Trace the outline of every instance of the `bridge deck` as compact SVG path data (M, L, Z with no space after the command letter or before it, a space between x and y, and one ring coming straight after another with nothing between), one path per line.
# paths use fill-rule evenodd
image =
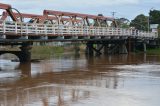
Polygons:
M123 38L121 39L126 39L129 37L133 38L148 39L154 39L158 37L158 34L153 32L149 32L141 31L133 29L114 28L112 27L104 27L86 26L71 26L67 25L43 24L34 24L21 22L5 21L1 21L0 24L0 41L9 40L7 39L22 40L22 39L29 40L52 40L63 40L65 41L66 39L75 40L91 40L98 39L102 40L107 39L118 39Z

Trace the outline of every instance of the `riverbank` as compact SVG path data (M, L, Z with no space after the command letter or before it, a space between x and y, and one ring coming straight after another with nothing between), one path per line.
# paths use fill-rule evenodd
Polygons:
M63 47L49 46L33 46L31 50L32 58L36 58L43 59L51 58L53 55L57 55L63 53L64 52L64 48Z
M160 55L160 48L155 48L157 49L149 49L147 50L147 54L151 54Z
M71 52L75 53L75 46L73 45L69 46L33 46L31 50L32 58L34 59L38 58L39 59L46 59L50 58L54 56L60 56L64 53L68 52L72 53ZM84 52L85 50L85 46L84 45L81 45L77 46L79 50L79 52Z

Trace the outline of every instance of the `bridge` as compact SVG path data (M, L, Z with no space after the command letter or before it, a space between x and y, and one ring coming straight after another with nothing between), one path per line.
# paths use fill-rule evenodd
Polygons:
M10 52L18 56L21 62L30 61L30 46L32 46L33 42L52 42L56 41L63 42L77 42L86 44L86 50L87 54L93 55L95 52L100 55L103 49L105 53L127 53L135 49L136 46L141 44L144 52L146 51L146 44L151 44L151 43L155 44L155 39L158 39L158 34L154 32L150 32L142 31L131 28L122 28L118 27L115 19L111 17L106 17L101 14L97 15L93 15L77 13L66 12L50 10L44 10L42 15L30 14L26 13L22 13L15 9L10 5L0 3L0 9L4 10L0 19L0 45L4 46L5 45L21 45L21 49L18 53L14 51ZM8 51L0 51L0 54L8 53ZM96 44L98 45L95 48L94 45ZM10 20L7 19L10 18Z

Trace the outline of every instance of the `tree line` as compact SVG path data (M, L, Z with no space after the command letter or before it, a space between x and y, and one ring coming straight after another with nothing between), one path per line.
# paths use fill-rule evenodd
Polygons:
M150 10L149 12L149 16L145 16L144 14L140 14L136 16L133 20L129 21L128 19L124 18L122 18L116 19L118 26L123 28L127 28L134 27L136 29L141 30L148 31L149 27L148 29L149 25L148 24L149 21L149 24L158 24L158 31L160 35L160 10Z

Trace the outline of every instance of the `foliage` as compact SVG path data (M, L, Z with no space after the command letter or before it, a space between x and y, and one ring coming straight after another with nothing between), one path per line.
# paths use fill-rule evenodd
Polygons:
M151 10L149 14L150 16L150 24L160 24L160 11L158 10Z
M160 48L155 48L157 49L149 49L147 50L147 54L153 54L160 55Z
M125 18L118 18L120 19L116 19L116 22L119 27L124 28L129 28L129 20Z
M151 10L149 14L150 16L150 24L159 24L158 29L158 33L160 37L160 11L158 10Z
M141 15L136 16L134 20L131 21L130 25L131 27L135 27L136 29L141 30L147 31L148 29L148 17L143 14L139 14Z
M48 46L33 46L32 50L31 48L32 58L39 58L43 59L52 57L53 55L57 55L64 52L64 48L62 47Z

